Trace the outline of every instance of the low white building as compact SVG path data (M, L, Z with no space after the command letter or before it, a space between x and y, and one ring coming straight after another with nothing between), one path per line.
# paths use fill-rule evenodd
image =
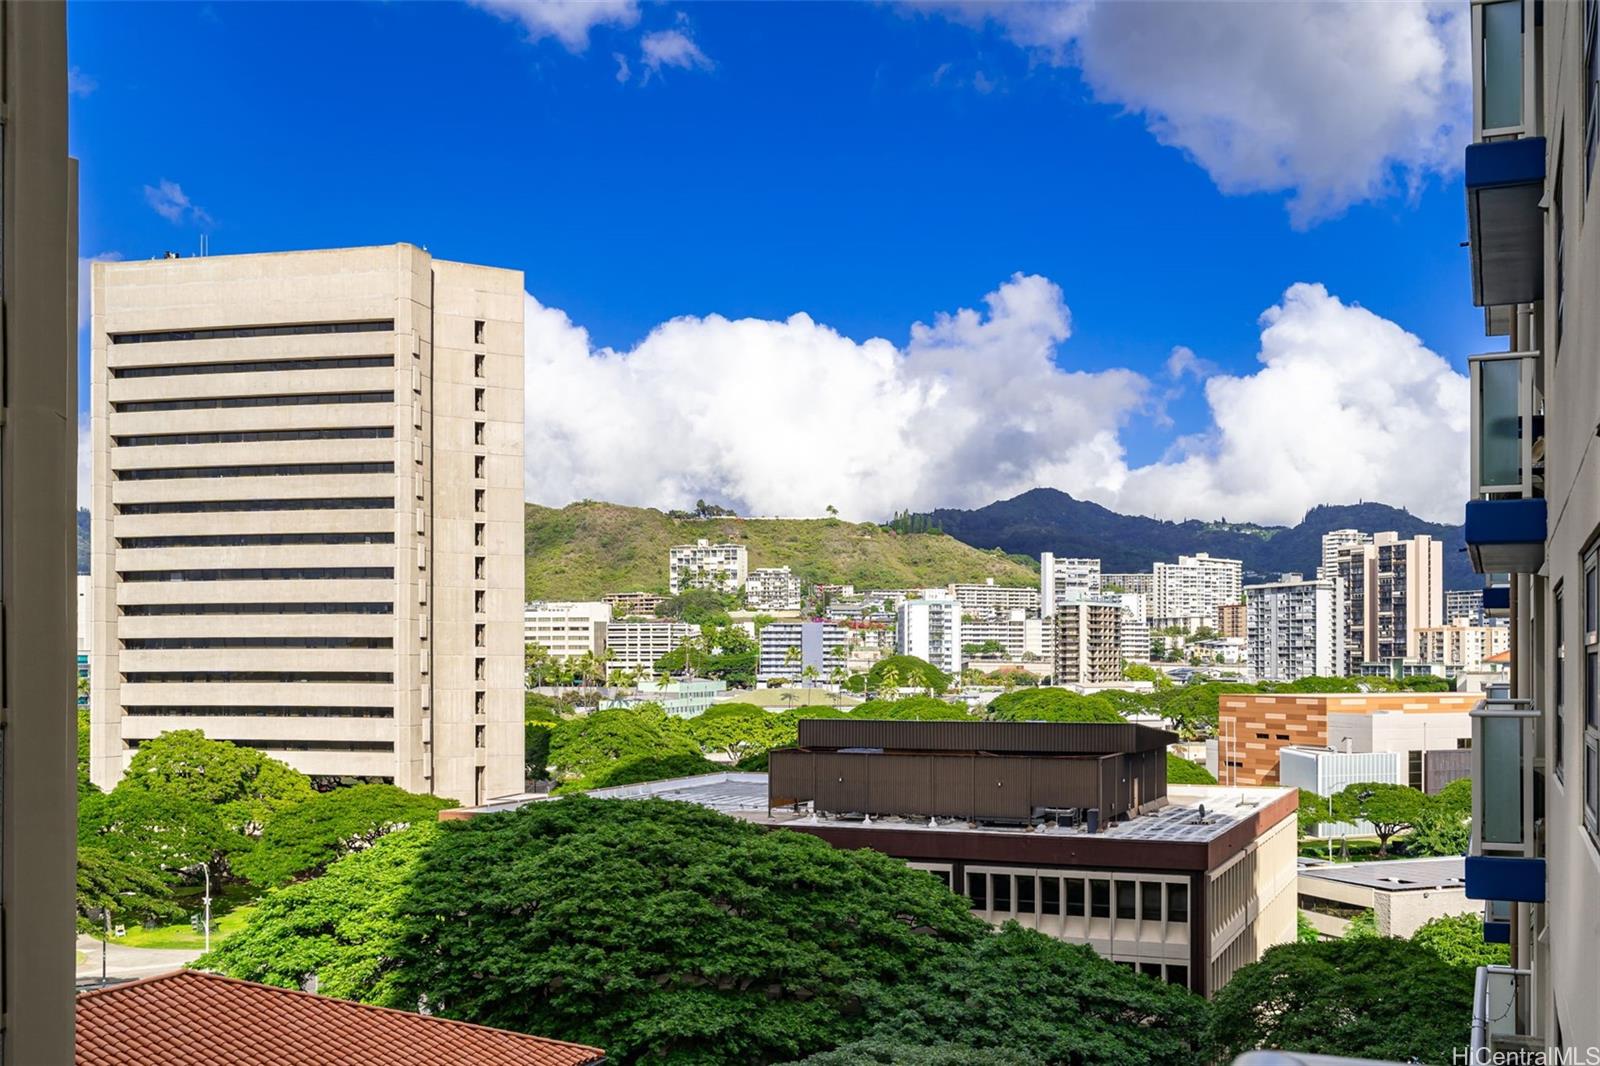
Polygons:
M726 694L727 686L723 680L699 678L672 679L664 686L654 679L642 681L634 693L607 701L603 707L635 707L645 703L655 703L661 706L670 717L691 718L703 713Z
M788 566L757 568L750 570L745 585L747 609L754 611L800 611L802 600L802 583L797 575L792 574Z
M1465 897L1464 857L1448 857L1348 863L1331 863L1300 859L1296 887L1300 911L1320 934L1331 939L1343 937L1356 913L1372 910L1379 936L1409 938L1431 919L1482 911L1484 904Z
M960 604L951 596L926 597L918 599L905 599L898 608L896 619L896 653L923 659L954 678L961 673L963 636Z
M675 621L644 621L640 622L613 622L607 626L606 649L610 654L609 667L653 670L657 661L687 641L699 637L700 631L697 626Z
M992 578L982 583L953 583L948 586L948 594L957 600L966 615L988 618L1006 617L1012 611L1022 611L1037 615L1040 610L1040 592L1034 588L997 585Z
M1510 627L1506 626L1473 624L1468 616L1453 618L1448 625L1421 627L1418 631L1420 661L1439 664L1455 671L1480 671L1491 657L1509 649Z
M1348 751L1292 745L1279 750L1279 782L1328 799L1352 784L1367 783L1405 784L1405 757L1399 752ZM1328 819L1319 823L1313 835L1323 838L1370 835L1373 827L1368 823L1342 823L1334 821L1330 807Z
M565 660L588 654L598 656L607 648L607 632L612 616L611 606L605 602L582 601L536 601L524 605L524 641L527 646L538 645L558 659Z
M850 631L846 626L824 621L775 621L763 626L759 635L758 681L800 681L808 667L814 671L813 681L828 683L836 672L845 669L851 641Z
M964 656L968 648L979 648L991 642L1000 646L999 655L1009 659L1021 660L1030 655L1043 659L1050 656L1053 645L1050 623L1019 608L1013 608L999 618L975 620L964 617L962 623L962 640Z

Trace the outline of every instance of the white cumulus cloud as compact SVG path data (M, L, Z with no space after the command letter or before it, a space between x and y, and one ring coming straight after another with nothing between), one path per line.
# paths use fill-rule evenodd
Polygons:
M597 349L564 312L527 298L527 498L557 507L583 497L671 509L704 498L752 514L816 515L831 503L850 519L882 519L899 508L974 507L1039 486L1053 486L1120 510L1169 518L1201 517L1293 523L1313 504L1381 500L1435 519L1457 519L1465 492L1466 379L1404 329L1360 307L1344 304L1319 285L1295 285L1263 317L1258 370L1226 375L1191 353L1177 356L1168 371L1181 378L1203 368L1212 423L1205 432L1174 442L1161 462L1128 466L1122 434L1161 423L1161 399L1145 376L1127 369L1075 370L1068 359L1072 317L1059 287L1043 277L1017 274L984 299L984 310L964 309L913 325L906 342L850 339L801 312L781 321L684 316L659 325L632 350Z
M505 20L518 22L524 28L529 42L553 37L571 52L578 53L587 49L591 31L598 26L630 27L639 21L640 13L637 0L469 0L472 4Z
M162 178L156 186L144 185L143 190L147 204L162 217L174 224L182 224L186 219L202 225L211 222L210 214L193 202L178 183Z
M1274 3L1087 0L1081 3L967 3L926 5L925 9L970 24L992 23L1048 63L1076 66L1097 98L1139 114L1157 140L1188 152L1225 193L1288 192L1291 220L1300 227L1336 214L1352 204L1416 189L1430 175L1454 172L1470 134L1470 56L1467 6L1462 4L1365 2L1361 0L1280 0Z
M674 67L687 70L709 70L715 67L713 63L686 32L674 29L645 34L640 41L641 59L646 72L644 77L647 82L651 75L659 74L663 67Z

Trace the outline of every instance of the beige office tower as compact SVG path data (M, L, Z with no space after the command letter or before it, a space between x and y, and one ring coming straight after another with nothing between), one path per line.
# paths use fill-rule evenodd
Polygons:
M186 727L261 750L316 778L377 780L470 803L521 790L523 302L521 272L444 261L404 244L380 247L95 264L93 273L92 780L105 789L115 784L142 741Z

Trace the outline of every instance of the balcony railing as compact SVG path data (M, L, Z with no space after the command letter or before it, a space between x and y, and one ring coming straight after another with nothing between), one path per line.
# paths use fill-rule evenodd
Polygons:
M1531 5L1527 0L1472 0L1472 40L1474 72L1474 143L1527 136L1534 133L1535 63Z
M1536 755L1535 730L1540 714L1529 700L1489 698L1471 712L1473 764L1473 800L1472 855L1528 857L1534 856L1534 760Z
M1532 1030L1530 1019L1531 971L1499 966L1484 966L1477 969L1476 974L1469 1062L1475 1063L1506 1060L1496 1058L1495 1054L1543 1051L1544 1043Z
M1502 496L1530 497L1535 494L1536 453L1543 434L1543 413L1540 406L1539 381L1542 365L1539 352L1505 352L1473 356L1468 359L1471 387L1471 481L1473 497Z

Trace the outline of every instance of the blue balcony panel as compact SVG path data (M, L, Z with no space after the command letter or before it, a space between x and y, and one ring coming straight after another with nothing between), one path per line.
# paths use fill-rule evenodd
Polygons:
M1486 922L1484 926L1484 943L1493 943L1510 944L1510 922Z
M1474 568L1479 573L1503 572L1534 573L1544 562L1547 524L1547 502L1542 498L1499 500L1473 500L1466 503L1465 538Z
M1545 901L1545 860L1541 858L1469 855L1465 860L1465 896L1470 899L1536 903Z
M1544 298L1544 217L1539 205L1544 193L1546 142L1544 138L1522 138L1469 145L1466 150L1465 171L1474 302L1476 306L1487 307L1533 302Z
M1509 613L1510 607L1510 591L1509 586L1489 586L1484 589L1482 602L1485 613L1498 617Z

